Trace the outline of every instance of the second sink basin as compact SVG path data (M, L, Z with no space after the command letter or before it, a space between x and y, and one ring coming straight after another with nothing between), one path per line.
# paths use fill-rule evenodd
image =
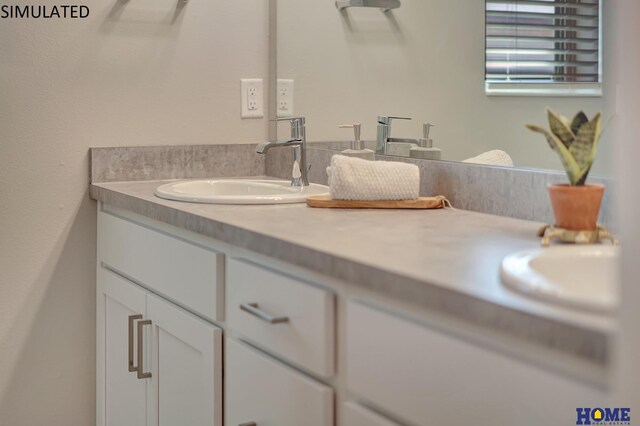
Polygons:
M619 304L618 275L619 247L604 245L559 245L546 248L535 249L509 255L503 260L501 268L501 277L504 284L531 297L590 311L613 311Z
M232 179L214 179L212 180L194 180L175 182L159 186L155 192L156 196L166 199L198 203L223 204L274 204L303 203L308 196L329 193L329 188L323 185L311 184L307 187L299 188L290 186L290 181L278 180Z

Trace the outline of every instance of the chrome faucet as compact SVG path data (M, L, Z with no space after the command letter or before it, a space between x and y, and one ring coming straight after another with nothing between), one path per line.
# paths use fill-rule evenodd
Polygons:
M391 124L393 119L411 120L411 118L403 117L378 116L377 139L376 153L383 154L387 154L388 147L387 142L394 142L411 143L416 145L420 144L417 139L401 138L391 138Z
M305 117L294 117L292 118L279 118L275 121L290 121L291 127L291 139L286 141L266 142L258 144L255 151L259 154L266 154L269 149L273 148L288 147L292 147L292 152L293 160L291 186L298 187L309 186L308 175L309 166L307 165L306 154L306 140Z

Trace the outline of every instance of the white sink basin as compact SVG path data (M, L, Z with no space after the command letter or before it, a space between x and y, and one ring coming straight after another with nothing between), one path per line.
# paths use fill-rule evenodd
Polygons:
M605 245L560 245L550 247L530 250L510 255L503 259L501 267L501 277L504 284L515 290L532 297L564 305L591 311L609 312L617 308L619 301L618 276L619 247Z
M166 199L198 203L225 204L276 204L299 203L305 202L308 196L328 193L329 188L323 185L313 184L303 188L290 187L290 181L278 180L230 179L218 179L216 180L193 180L170 183L158 187L155 192L156 196Z

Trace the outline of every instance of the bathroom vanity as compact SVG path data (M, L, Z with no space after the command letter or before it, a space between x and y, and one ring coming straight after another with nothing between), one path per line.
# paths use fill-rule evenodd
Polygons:
M362 426L366 425L497 424L541 425L562 417L573 423L577 406L607 406L614 319L604 315L594 315L542 303L515 294L499 284L499 263L506 254L539 245L534 236L538 223L458 210L416 211L341 211L309 208L302 204L262 206L204 205L164 200L153 195L161 181L93 183L91 196L98 201L97 384L97 425L259 425Z

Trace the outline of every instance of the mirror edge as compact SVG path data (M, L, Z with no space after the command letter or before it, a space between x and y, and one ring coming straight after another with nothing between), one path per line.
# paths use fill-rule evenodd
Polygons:
M269 53L268 66L268 88L267 115L268 119L267 128L267 134L268 140L273 141L277 140L277 124L276 120L277 108L277 0L268 0L268 49Z

